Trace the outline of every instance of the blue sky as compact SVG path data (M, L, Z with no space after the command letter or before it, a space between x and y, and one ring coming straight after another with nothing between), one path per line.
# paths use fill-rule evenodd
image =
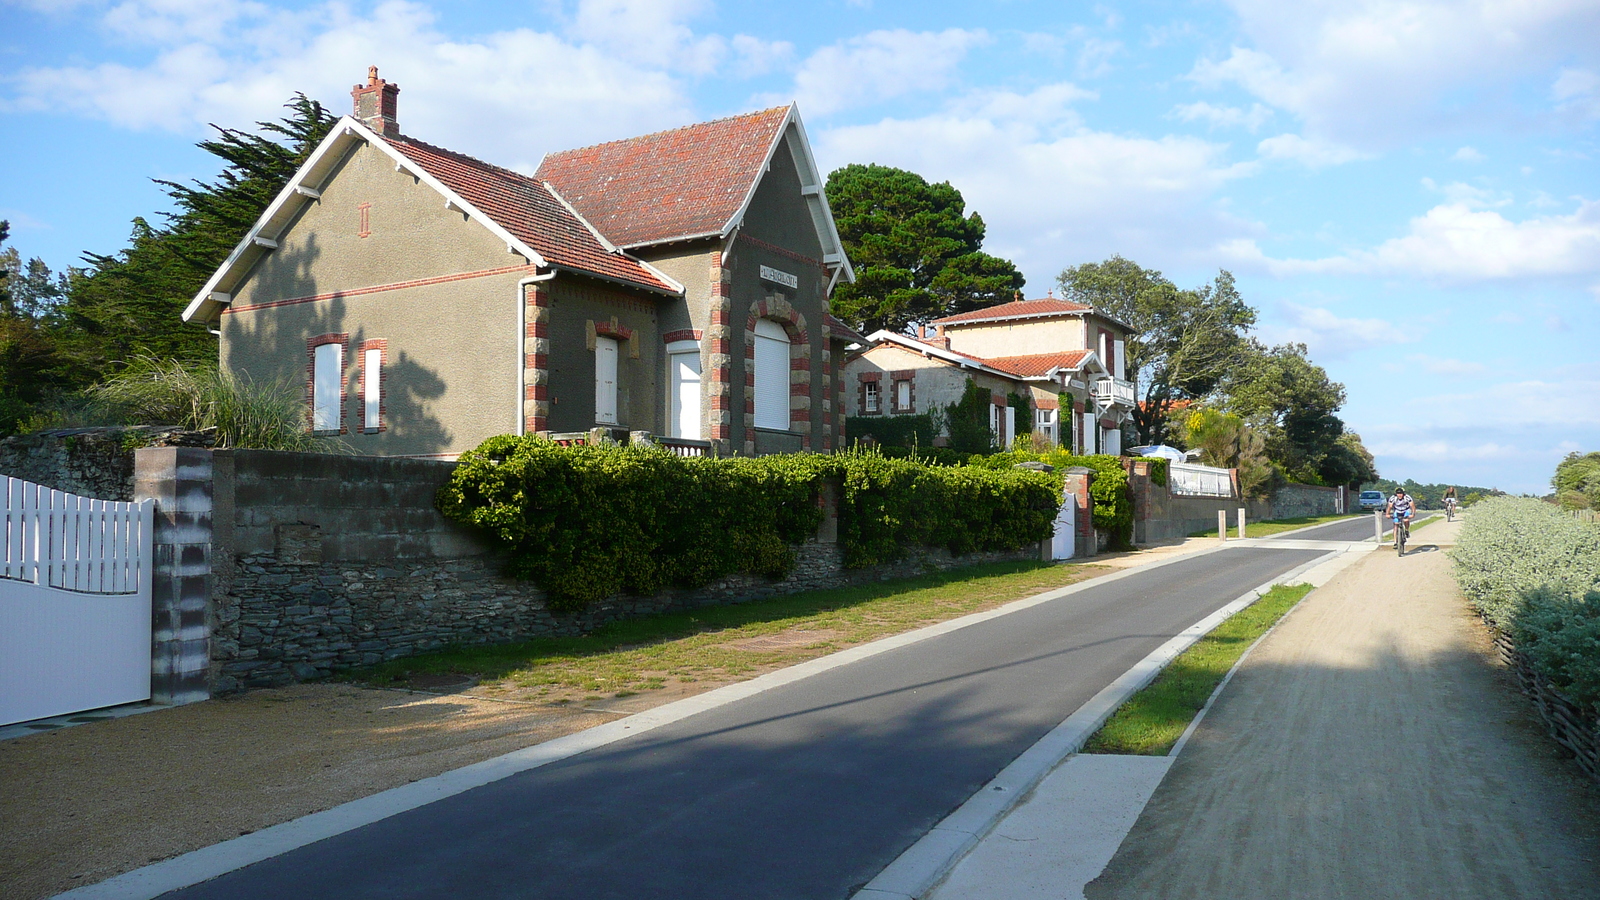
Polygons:
M373 63L401 87L400 122L407 133L528 172L546 152L796 100L824 168L875 161L954 183L989 224L988 250L1016 260L1039 296L1063 267L1120 253L1189 287L1227 267L1260 315L1264 341L1301 340L1350 394L1342 416L1376 454L1383 475L1542 492L1563 453L1600 449L1600 2L1589 0L1152 2L1140 4L819 2L750 4L699 0L560 2L346 3L234 0L0 0L0 209L20 250L61 269L86 251L110 253L124 245L131 218L166 208L153 179L211 178L214 161L193 147L212 123L237 127L272 117L295 90L347 112L349 89Z

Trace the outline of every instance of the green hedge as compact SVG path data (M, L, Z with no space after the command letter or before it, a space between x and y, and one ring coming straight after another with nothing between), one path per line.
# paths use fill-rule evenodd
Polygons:
M1493 627L1508 634L1538 670L1575 702L1600 713L1600 528L1575 520L1542 501L1516 498L1493 498L1478 504L1463 525L1453 557L1457 578L1465 595Z
M853 442L868 437L885 447L910 448L915 447L931 447L935 436L935 425L932 415L926 413L917 415L897 415L851 416L846 419L846 433Z
M531 578L550 594L553 608L569 611L620 592L648 594L669 586L695 587L736 572L782 578L795 564L792 546L813 537L822 520L820 494L825 478L840 479L839 537L846 567L858 568L901 558L917 545L942 546L957 554L988 550L1016 550L1048 537L1059 505L1056 481L1037 472L932 465L915 459L891 459L874 452L775 455L752 459L681 458L656 448L561 446L539 438L494 437L466 454L437 498L440 510L452 520L484 529L509 552L511 574Z
M1042 453L1019 450L974 459L971 464L994 468L1010 468L1019 462L1032 461L1044 462L1055 469L1054 478L1058 486L1063 482L1065 469L1074 466L1083 466L1094 470L1095 475L1090 490L1093 501L1093 523L1096 529L1110 533L1112 546L1119 549L1131 548L1133 513L1132 503L1128 488L1129 480L1121 456L1103 454L1078 456L1061 449Z

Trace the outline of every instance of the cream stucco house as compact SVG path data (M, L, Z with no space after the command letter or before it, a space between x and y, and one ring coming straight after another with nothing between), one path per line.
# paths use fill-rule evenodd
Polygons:
M307 428L340 436L360 454L450 458L494 435L579 432L599 428L651 432L692 453L753 454L839 447L844 347L862 339L827 313L831 288L851 274L797 110L792 105L550 155L531 178L403 134L398 123L398 88L372 71L352 92L355 113L339 122L183 313L219 333L222 365L259 379L290 379L306 384Z
M991 392L991 428L1000 444L1008 446L1019 432L1034 431L1079 453L1120 453L1123 424L1131 420L1135 399L1135 387L1126 377L1124 346L1130 330L1126 324L1084 305L1051 297L1013 302L938 319L914 335L880 331L869 336L867 346L851 355L845 364L847 416L915 415L959 401L969 379ZM1009 403L1012 393L1026 398L1029 409L1023 413ZM1032 415L1032 423L1017 422L1018 415Z

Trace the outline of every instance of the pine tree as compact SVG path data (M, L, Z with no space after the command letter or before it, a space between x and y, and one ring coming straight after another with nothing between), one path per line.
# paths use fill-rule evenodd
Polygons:
M64 309L66 342L84 385L114 372L137 354L189 362L215 361L216 341L203 327L182 322L181 312L337 121L321 104L300 94L284 106L291 112L278 122L258 122L260 135L213 125L219 136L197 145L226 163L217 181L187 184L158 180L177 205L159 226L142 217L134 219L129 246L114 255L84 254L89 268L72 272Z

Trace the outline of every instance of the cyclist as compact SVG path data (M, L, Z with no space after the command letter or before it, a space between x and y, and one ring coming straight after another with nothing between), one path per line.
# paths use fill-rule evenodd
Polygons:
M1453 521L1454 513L1457 507L1456 487L1452 486L1446 489L1444 496L1444 503L1447 514L1447 521Z
M1402 545L1409 532L1409 526L1415 514L1415 503L1407 494L1404 488L1397 487L1394 493L1387 501L1385 515L1394 522L1395 532L1395 541L1397 546Z

